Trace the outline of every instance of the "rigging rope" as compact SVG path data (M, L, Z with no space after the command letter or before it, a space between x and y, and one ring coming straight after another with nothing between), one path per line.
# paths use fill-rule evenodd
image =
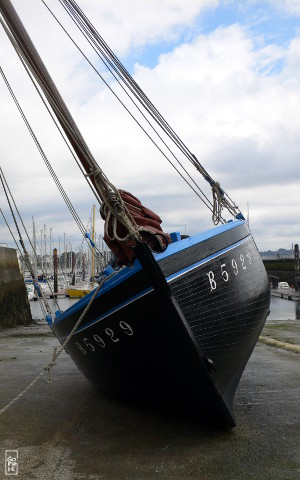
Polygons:
M10 190L9 190L4 176L1 167L0 169L0 177L4 192L15 224L19 237L19 241L21 245L24 254L23 256L24 260L33 280L34 285L35 289L41 294L48 315L52 316L52 312L45 295L42 289L40 289L31 264L28 253L23 240L16 218L11 204L7 190L8 189L10 195L13 200ZM19 216L20 216L16 206L15 207ZM13 201L14 205L15 205L14 199Z
M105 201L109 203L112 191L108 180L104 174L98 175L96 180L95 174L100 168L91 153L63 100L53 82L48 72L38 54L25 29L11 4L2 5L2 14L9 26L9 30L4 24L4 28L10 38L17 46L17 50L24 61L30 69L35 80L39 85L63 129L67 137L86 172L86 176L90 178L98 193L105 191ZM114 215L119 216L121 223L124 223L124 216L125 208L122 200L118 202L118 208L114 208ZM133 233L137 228L130 228ZM100 185L99 186L99 182L104 182ZM138 236L133 237L137 240Z
M24 258L24 254L21 251L18 244L17 240L16 240L14 235L3 212L1 208L0 211L8 229L13 239L17 249L18 250L21 257L22 258ZM42 301L42 299L38 294L38 299L42 313L45 319L47 312L45 308L45 306Z
M93 293L93 294L87 305L81 315L65 340L61 345L57 351L57 347L54 347L53 355L52 356L52 360L47 363L43 368L43 369L35 379L21 392L12 400L4 407L0 411L1 416L11 406L15 403L28 392L41 377L48 371L48 381L51 382L52 380L51 372L52 368L56 365L56 361L66 347L78 328L92 304L103 283L110 277L107 277L102 280Z
M116 76L115 76L101 56L101 55L91 44L88 39L87 40L99 56L105 65L116 80L124 92L135 106L144 119L173 157L185 173L190 180L187 179L174 164L172 161L163 150L150 135L129 109L116 93L105 79L93 65L83 51L69 34L58 19L51 10L44 0L42 0L46 7L69 38L84 57L96 73L122 106L142 130L148 138L171 165L179 175L205 205L209 209L213 211L212 203L205 194L173 152L144 114L137 104L122 85ZM203 199L197 190L198 189L204 198ZM191 181L194 185L194 186L189 182ZM128 84L127 87L131 90Z
M33 251L34 257L35 255L36 260L38 260L37 257L35 250L33 246L30 238L19 211L14 199L14 198L7 183L6 179L0 166L0 173L5 183L5 187L9 193L16 211L20 220L30 245ZM56 297L54 297L53 293L52 288L48 281L47 282L48 286L56 304L58 309L60 310L60 308ZM42 270L42 272L45 278L45 274ZM36 280L38 280L37 277ZM37 289L40 290L40 289L41 288ZM29 256L28 259L29 261ZM35 273L34 276L35 278Z
M21 116L25 123L32 138L50 173L55 183L70 211L82 234L84 234L84 227L73 206L62 186L53 169L37 138L32 129L10 85L1 67L0 68L0 72L7 87Z
M163 143L174 158L208 202L210 206L199 195L194 188L189 182L178 170L171 161L130 112L130 114L146 134L185 181L213 213L213 220L215 224L225 220L221 216L222 209L225 208L234 216L238 218L244 218L238 208L218 183L214 181L200 163L174 131L162 116L109 47L82 11L74 0L59 0L60 3L71 18L107 68L129 98L151 127L155 133ZM211 186L213 195L213 202L210 201L165 142L150 122L141 111L132 97L129 92L138 100L152 118L162 129L165 133L174 143ZM58 23L108 87L124 107L128 111L129 111L120 99L78 46L47 5L44 0L42 1ZM125 88L121 85L121 81L125 86Z
M130 215L117 190L109 181L98 165L85 142L37 52L12 6L8 4L2 5L2 14L9 26L10 30L3 24L6 31L24 65L29 68L32 74L32 80L38 84L50 105L86 172L86 178L91 180L110 214L117 217L119 222L128 230L128 236L139 241L141 229ZM214 221L226 221L221 217L222 207L227 204L223 201L225 192L221 190L218 183L214 182L200 164L197 159L187 148L167 123L114 54L105 43L101 37L81 11L74 0L59 0L62 5L69 10L75 21L89 42L88 38L93 41L103 59L107 60L103 63L117 66L109 69L115 78L114 71L130 93L129 98L135 97L150 116L161 127L163 131L187 157L211 185L215 192L213 196L213 203L209 201L182 164L154 128L150 122L148 123L172 155L179 165L206 199L202 198L194 186L184 176L160 147L157 147L180 175L213 213ZM36 144L46 164L47 161L38 143ZM141 127L152 141L157 145L145 129ZM60 191L67 204L69 199L64 196L64 192ZM232 212L239 208L232 204ZM50 12L51 11L44 1L42 0ZM47 164L54 179L53 173ZM28 121L23 116L25 123ZM69 209L73 207L69 204Z
M51 165L28 121L14 93L4 73L2 68L0 66L0 72L3 79L19 112L39 152L54 181L54 182L62 196L81 233L86 240L90 248L96 248L99 254L103 257L102 253L91 242L86 235L86 230L82 222L60 182Z

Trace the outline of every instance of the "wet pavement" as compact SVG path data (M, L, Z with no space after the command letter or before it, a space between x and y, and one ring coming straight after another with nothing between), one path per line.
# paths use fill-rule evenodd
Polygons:
M295 480L300 478L300 355L263 344L259 342L247 366L235 396L234 409L237 427L230 431L225 431L207 421L201 420L174 411L152 410L148 408L116 401L98 391L82 376L66 353L62 354L53 370L53 381L49 383L45 374L34 386L0 416L0 478L11 478L5 475L5 450L18 450L18 478L29 480L69 480L73 479L104 480L150 480L154 479L195 480ZM51 360L53 347L59 343L45 325L39 322L26 327L0 331L0 409L6 405L40 374L43 366ZM265 327L263 334L269 336L275 332L279 340L294 341L299 338L300 322L296 320L292 324L293 332L288 332L289 326L273 322Z

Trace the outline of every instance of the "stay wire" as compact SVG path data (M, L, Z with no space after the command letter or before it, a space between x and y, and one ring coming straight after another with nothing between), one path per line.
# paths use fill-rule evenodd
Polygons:
M120 79L137 99L141 102L153 119L162 127L161 122L174 138L177 137L177 140L182 143L175 133L170 127L142 90L103 39L76 3L74 2L63 0L58 0L62 5L73 21L81 31L86 39L115 79L120 85L128 96L129 95L116 77L116 74ZM130 97L135 106L141 111L131 97ZM157 135L159 136L158 132L154 130ZM96 46L92 47L92 42ZM151 125L150 125L153 129L155 128Z
M36 56L34 48L23 48L21 39L19 38L17 42L2 19L0 17L0 21L18 55L22 57L31 71L33 76L43 92L49 104L53 110L66 133L71 144L76 146L82 158L91 171L97 170L98 166L84 140L71 117L68 113L57 90L52 81L47 78L47 74L44 76L45 71L40 70L40 60ZM18 38L21 34L17 26L14 35Z
M196 187L202 194L207 199L206 203L202 197L201 197L197 191L172 162L168 157L164 151L160 148L154 140L141 124L134 116L126 106L122 100L117 95L109 84L93 65L78 45L66 30L58 19L51 10L44 0L42 1L51 14L64 31L69 38L76 47L101 79L103 82L127 112L138 125L149 139L156 147L165 158L171 165L184 181L185 181L198 197L206 206L209 210L213 211L212 204L211 202L201 190L200 188L194 180L182 165L181 166L185 173L190 177L192 182L196 185ZM155 131L154 127L152 126L141 111L137 105L136 107L140 112L152 129ZM172 153L177 162L180 163L174 154ZM134 102L129 95L129 97L134 104ZM126 95L129 94L125 91ZM160 135L157 133L158 137ZM168 149L170 147L166 146Z
M49 171L54 181L54 182L62 196L78 227L90 248L92 248L86 237L86 231L82 222L71 202L68 196L63 188L50 163L31 127L16 97L4 73L2 68L0 66L0 72L3 79L9 91L20 114L39 152L43 159L45 164ZM103 255L102 254L99 250L99 255Z
M25 233L28 241L31 247L36 260L38 260L37 255L33 246L27 230L15 201L8 184L4 175L1 166L0 168L0 172L2 183L4 190L7 190L12 201L15 209L19 218ZM27 266L32 275L33 274L34 274L29 258L28 254L23 243L22 237L21 239L20 237L20 242L22 246L24 249L24 255L25 255L24 259L28 258L29 264L29 268L27 264ZM60 310L59 304L58 303L57 298L54 298L54 300L58 309ZM47 282L50 289L52 296L53 292L51 287L49 283ZM45 277L45 272L42 271L42 272ZM4 180L5 185L4 187L3 182ZM19 234L19 230L17 226L18 232ZM35 277L35 274L31 276ZM16 227L17 225L15 221ZM50 308L48 304L49 310ZM36 280L38 280L37 277Z
M201 193L206 200L213 206L213 218L218 218L218 221L223 221L222 217L215 215L216 205L216 196L213 191L213 202L211 202L192 177L188 173L174 153L162 138L146 116L142 112L134 100L116 77L117 75L127 88L137 99L156 123L157 123L164 132L174 143L177 147L188 159L192 164L210 184L214 191L219 190L219 197L222 201L221 205L228 209L231 214L235 215L238 208L233 201L225 191L221 189L219 183L214 181L195 156L178 136L135 81L91 23L74 0L59 0L59 1L82 33L90 45L98 55L106 67L135 106L155 133ZM95 45L97 50L93 47L92 43ZM223 198L227 197L229 202ZM91 62L88 61L92 67ZM116 73L115 75L111 69Z
M17 45L16 51L24 60L31 71L32 75L39 86L56 116L62 127L77 156L84 167L86 173L85 178L93 176L100 171L99 167L74 121L64 102L34 47L30 42L23 42L22 38L27 35L18 24L12 26L13 36L5 25L1 20L8 37L12 42L13 46ZM107 178L102 171L98 179L98 185L95 184L96 191L101 192L100 197L105 192L104 198L109 194L109 190Z
M24 262L25 260L24 255L21 251L18 244L17 240L16 240L14 235L3 212L1 208L0 211L8 229L12 238L13 238L15 244L17 249L19 252L21 258L24 258ZM47 312L40 296L38 294L38 299L43 316L46 317Z
M59 1L86 39L123 91L127 96L159 139L195 186L201 193L208 203L212 206L212 203L197 183L188 172L178 158L155 128L154 126L139 107L132 97L129 92L139 101L152 118L166 134L187 157L186 152L182 146L183 143L167 123L122 64L118 59L75 2L76 8L70 6L66 0L59 0ZM81 52L88 62L104 82L103 78L75 42L72 38L71 40ZM142 126L128 109L127 110L145 134L146 133ZM124 108L124 105L118 95L109 87L114 94ZM165 157L174 169L175 167L168 157L164 154ZM162 152L152 138L148 135L153 144ZM55 17L61 27L65 30L56 17ZM125 84L126 88L122 85L121 81ZM85 21L89 25L86 27ZM210 207L204 202L209 209ZM81 19L84 18L85 22Z
M78 24L82 30L84 30L94 44L99 43L102 54L109 64L119 77L146 108L153 112L152 116L154 120L158 122L161 127L162 124L177 143L181 146L182 152L185 152L192 156L190 151L166 121L137 83L120 61L86 16L74 0L59 0L61 4L64 3L65 9L69 9L71 18L75 21L75 16Z
M98 202L101 204L101 201L89 178L85 173L80 162L75 154L64 133L48 105L39 88L34 77L32 75L21 55L17 52L18 55L34 87L45 107L52 120L60 134L68 149L84 177Z
M8 186L5 178L0 167L0 177L4 192L14 221L19 237L19 241L22 247L24 254L23 258L35 284L37 283L37 279L36 279L30 262L28 253L23 240L17 220L12 207L11 202L8 195L11 197L17 212L20 218L19 212L17 208ZM45 296L40 289L42 295L46 310L49 315L53 315L51 309ZM28 237L26 230L25 232ZM24 228L23 221L22 223Z
M113 73L101 55L102 55L126 86L136 97L146 110L159 125L163 130L194 166L210 184L213 190L213 208L214 212L213 216L215 219L216 201L216 196L214 192L218 190L221 201L221 205L227 209L232 215L236 215L236 210L240 211L233 201L225 191L221 189L219 183L214 181L198 160L194 154L192 154L188 148L166 121L142 90L106 43L74 0L59 0L60 4L64 3L64 9L70 11L69 15L81 31L92 47L91 42L95 45L99 44L97 53L114 78L118 81ZM179 164L183 167L175 155L161 138L161 137L148 120L144 117L151 127ZM194 180L190 177L204 197L212 205L210 201ZM125 90L126 93L139 111L141 112L135 102ZM222 220L221 216L217 215L218 220ZM90 41L86 38L89 37ZM227 197L227 201L224 197Z
M0 68L0 72L9 91L20 114L34 142L46 165L55 183L67 205L79 228L82 234L83 232L83 225L76 212L68 197L58 179L48 159L36 137L22 109L8 81L1 67Z
M187 171L183 165L162 137L148 119L131 96L129 92L139 101L153 119L182 152L187 157L187 148L167 123L138 85L133 78L110 49L98 32L95 29L84 14L76 4L76 6L80 14L75 9L70 6L66 0L59 0L75 24L80 30L90 45L99 57L121 88L131 101L147 123L183 170L203 196L212 206L212 202L208 198L197 183ZM81 15L88 24L88 28L81 18ZM195 164L194 155L190 154L193 159L192 163ZM90 61L85 57L89 64L94 68ZM121 84L120 80L125 84L126 88ZM108 50L108 54L104 53ZM116 98L120 101L119 97Z

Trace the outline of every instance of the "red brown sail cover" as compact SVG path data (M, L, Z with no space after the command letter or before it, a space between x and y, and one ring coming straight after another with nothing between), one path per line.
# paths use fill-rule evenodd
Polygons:
M127 191L118 190L126 207L137 224L143 229L140 233L143 241L147 243L153 251L163 251L172 241L170 235L162 230L161 225L162 221L160 217L152 211L144 206L137 198ZM134 259L134 252L135 240L131 239L124 241L120 241L114 238L113 225L113 219L112 215L108 216L108 209L103 203L100 212L102 217L105 221L104 240L108 246L117 257L118 265L123 265L132 264ZM118 238L124 238L128 233L126 228L118 221L116 231Z

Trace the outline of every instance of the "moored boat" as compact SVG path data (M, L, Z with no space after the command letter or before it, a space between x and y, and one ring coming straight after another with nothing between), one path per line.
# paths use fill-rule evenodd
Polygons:
M37 299L37 295L34 289L34 285L32 284L25 283L28 297L29 302L30 301L35 300Z
M124 398L183 405L205 412L211 410L228 426L234 426L232 404L236 387L266 319L269 310L270 292L268 277L246 221L235 205L225 198L225 193L175 135L171 130L171 135L192 163L212 187L214 201L212 208L215 223L222 220L224 224L189 238L182 238L178 231L169 235L160 228L161 219L130 194L115 188L103 173L88 148L9 0L0 0L1 12L28 68L32 71L68 138L101 205L101 214L105 222L105 240L116 256L120 269L104 271L99 286L67 310L47 317L51 328L82 373L105 392ZM220 215L225 206L234 217L233 221L225 222ZM136 88L143 104L146 99L142 91ZM151 111L161 122L162 118L151 105ZM77 12L76 2L66 0ZM162 124L170 133L170 126L163 120ZM90 29L98 42L100 36Z
M183 404L198 408L213 409L228 425L233 426L232 403L236 387L266 319L269 307L269 282L262 262L246 222L232 222L199 235L181 240L179 235L164 253L154 255L165 280L158 285L137 259L132 269L125 267L110 278L99 292L80 326L69 342L67 349L71 357L86 377L107 392L124 398L150 400L158 402ZM73 326L90 300L91 294L57 317L51 327L62 343L67 338Z
M69 286L66 291L68 296L71 298L82 298L89 294L89 293L95 289L90 286L91 285L76 285L72 286Z

